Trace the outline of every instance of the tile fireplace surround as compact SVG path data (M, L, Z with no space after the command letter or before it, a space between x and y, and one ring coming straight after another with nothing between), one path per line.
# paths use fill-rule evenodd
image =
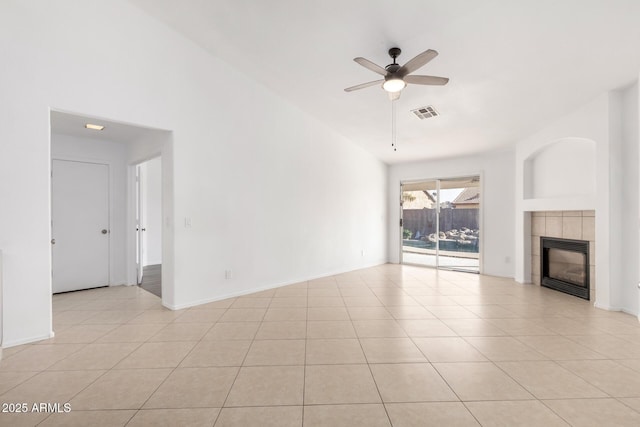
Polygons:
M589 241L590 291L592 299L595 293L595 211L590 211L544 211L532 212L531 227L531 241L532 247L531 254L531 260L532 282L537 285L540 285L541 276L540 267L541 263L540 236L580 240Z

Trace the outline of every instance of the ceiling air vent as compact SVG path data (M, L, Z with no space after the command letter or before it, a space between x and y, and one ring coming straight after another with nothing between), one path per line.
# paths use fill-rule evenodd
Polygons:
M433 106L425 106L427 107L422 107L412 110L412 111L418 118L423 119L439 116L439 114L435 109Z

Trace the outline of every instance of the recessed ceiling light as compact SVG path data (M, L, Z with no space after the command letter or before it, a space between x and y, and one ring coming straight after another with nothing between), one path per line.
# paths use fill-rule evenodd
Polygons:
M87 123L86 125L85 123L85 128L93 130L97 130L100 131L104 129L105 127L105 126L93 124Z

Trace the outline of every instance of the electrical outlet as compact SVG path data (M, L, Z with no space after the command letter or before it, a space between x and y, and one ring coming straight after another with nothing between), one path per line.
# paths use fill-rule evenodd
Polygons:
M225 279L232 279L233 277L233 271L231 270L225 270Z

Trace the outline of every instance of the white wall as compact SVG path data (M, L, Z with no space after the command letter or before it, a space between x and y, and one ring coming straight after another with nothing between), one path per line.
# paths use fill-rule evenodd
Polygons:
M596 145L594 141L582 138L566 138L542 147L525 161L524 186L524 199L564 198L578 196L594 196L596 188L595 171L595 155Z
M109 219L110 223L109 264L110 285L117 285L126 284L126 268L127 264L126 253L126 190L127 165L126 160L126 148L124 144L118 142L76 137L62 134L51 134L51 155L52 159L83 161L103 163L109 165Z
M516 220L515 224L516 252L515 264L516 268L515 280L522 283L531 283L531 270L530 211L575 210L596 210L597 196L608 184L608 172L598 172L604 167L608 171L609 156L608 143L608 97L603 95L553 123L549 124L534 134L517 143L515 165L516 171L515 180ZM595 142L596 174L596 187L593 195L574 195L566 194L562 197L534 198L526 194L527 181L532 179L531 174L526 172L528 162L532 156L553 144L568 138L578 138ZM608 203L605 201L596 214L596 221L608 222ZM575 168L576 164L569 164L569 169ZM597 231L605 228L596 226ZM608 234L602 238L608 240ZM540 171L545 168L541 164ZM598 179L602 173L603 179Z
M162 169L174 177L162 186L174 195L172 207L164 213L167 247L163 247L163 264L171 257L174 267L163 273L163 296L165 273L172 287L165 305L182 307L266 287L386 262L387 166L314 119L124 1L11 1L2 2L0 17L0 48L5 66L0 68L0 142L0 200L12 200L0 212L0 246L4 254L5 346L49 337L51 332L50 185L49 110L54 109L171 131L173 144L167 161L164 152ZM224 270L233 269L234 279L224 280ZM184 217L192 218L192 228L184 228ZM261 114L245 115L247 105Z
M516 281L530 282L530 237L529 212L551 210L596 210L596 294L594 303L597 307L638 313L638 299L636 285L638 278L638 214L638 90L637 83L625 89L604 93L571 113L546 126L536 133L518 142L516 150L516 183L522 183L516 186ZM573 194L565 194L561 197L526 198L526 164L531 155L548 146L569 139L581 139L591 141L595 144L595 192L584 195L586 187L577 187ZM569 157L567 171L575 171L576 166ZM565 189L570 187L564 183L558 183ZM550 165L540 165L541 170Z
M639 104L639 86L637 80L632 86L621 90L622 118L622 149L621 204L622 244L621 251L623 259L622 281L624 285L621 290L621 308L627 312L640 314L638 303L639 302L640 292L636 286L640 280L640 175L639 171L640 157L639 117L640 113Z
M143 266L162 264L162 198L161 175L161 158L156 158L140 164L143 214L142 225L144 229L143 236Z
M506 151L465 157L395 165L391 166L389 172L389 203L388 208L389 214L388 231L389 251L388 255L390 262L399 263L400 244L399 239L399 223L400 213L399 206L401 181L481 175L482 192L481 196L482 234L482 274L513 277L514 241L513 229L514 225L514 152Z
M2 250L0 250L0 361L2 360L3 354L3 348L2 350L3 344L3 304L3 267L2 269L3 257Z

